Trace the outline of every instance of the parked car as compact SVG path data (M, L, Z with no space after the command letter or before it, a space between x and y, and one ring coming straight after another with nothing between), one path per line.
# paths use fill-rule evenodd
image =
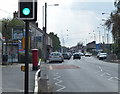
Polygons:
M99 53L99 58L98 56L99 60L101 60L108 58L107 57L107 53Z
M97 54L97 58L99 58L100 52Z
M88 57L92 56L92 54L90 53L85 53L85 56Z
M51 52L49 56L49 63L52 62L58 62L62 63L64 60L63 55L62 57L62 53L58 52Z
M69 53L64 53L62 54L64 59L68 59L68 61L71 57Z
M74 53L73 55L73 59L81 59L81 55L78 53Z

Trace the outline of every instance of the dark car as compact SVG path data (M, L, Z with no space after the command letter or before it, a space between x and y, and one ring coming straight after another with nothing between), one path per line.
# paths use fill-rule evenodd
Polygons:
M73 59L81 59L81 55L78 53L74 53L73 55Z
M68 61L71 57L70 54L66 53L64 53L62 54L64 59L68 59Z

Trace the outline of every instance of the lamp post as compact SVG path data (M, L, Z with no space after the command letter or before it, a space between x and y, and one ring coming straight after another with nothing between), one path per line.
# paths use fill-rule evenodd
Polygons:
M94 41L96 41L95 31L93 29L93 32L88 34L92 34L93 40Z
M99 44L101 42L101 38L100 29L99 32ZM96 27L99 28L101 27Z
M46 5L48 4L45 2L45 6L43 6L43 27L44 35L43 34L44 38L43 36L44 48L44 57L46 63L47 60L47 6L59 6L59 4ZM44 11L45 13L45 18L44 17ZM45 12L44 10L45 8ZM45 27L44 25L45 24ZM45 20L45 22L44 21Z
M105 34L105 29L104 31L104 37L106 35L107 40L107 44L109 44L109 29L107 34ZM110 13L102 13L102 15L110 15ZM102 19L102 21L108 21L106 19Z

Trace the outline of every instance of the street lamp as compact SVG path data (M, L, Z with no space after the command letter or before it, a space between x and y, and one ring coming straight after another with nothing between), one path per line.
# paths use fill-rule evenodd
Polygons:
M101 38L100 29L99 32L99 44L101 42ZM101 27L97 27L97 29L99 28Z
M45 58L45 63L47 61L47 6L59 6L59 4L52 4L52 5L47 5L47 3L45 2L45 6L43 7L43 31L44 31L44 38L43 38L43 42L44 42L44 51L45 51L44 58ZM44 9L45 9L45 26L44 26ZM45 8L44 7L45 7Z
M93 32L88 34L93 34L92 37L93 37L93 41L96 41L95 31L93 29Z

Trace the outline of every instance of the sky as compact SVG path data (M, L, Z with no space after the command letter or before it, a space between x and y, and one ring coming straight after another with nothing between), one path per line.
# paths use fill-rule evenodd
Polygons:
M53 32L59 36L61 43L61 45L69 47L77 45L78 42L85 44L94 41L92 40L96 40L97 44L99 42L106 41L105 42L107 41L107 37L106 37L108 32L105 28L105 26L100 25L105 23L101 20L103 19L107 19L109 18L109 14L114 10L115 10L114 4L114 0L38 0L38 20L39 28L42 28L43 26L43 7L45 2L47 2L47 33L52 32ZM13 12L18 10L18 0L3 0L0 4L0 19L5 18L12 18L13 16ZM111 36L112 38L112 36L109 32L109 42L112 42ZM54 6L54 4L59 4L59 6ZM100 41L99 40L99 33L101 37L100 36ZM107 13L103 15L102 14L102 13Z

